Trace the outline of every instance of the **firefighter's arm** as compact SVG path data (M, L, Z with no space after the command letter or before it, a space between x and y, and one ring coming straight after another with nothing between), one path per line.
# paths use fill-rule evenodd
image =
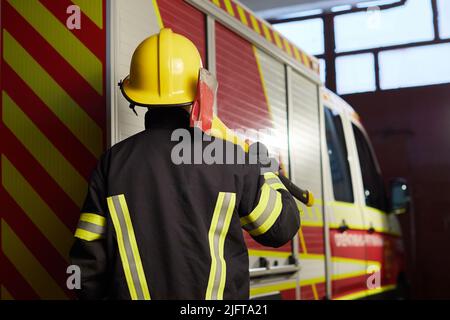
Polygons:
M242 200L239 209L241 225L256 241L263 245L273 247L280 247L292 239L298 231L300 227L300 214L298 208L294 199L280 180L277 175L271 172L263 174L260 173L261 166L252 166L250 174L246 175Z
M105 234L107 226L106 220L105 185L100 163L91 177L85 202L82 208L80 217L75 234L75 241L70 252L71 264L79 266L81 273L81 288L75 292L80 299L102 299L106 298L107 291L106 286L106 280L107 260Z

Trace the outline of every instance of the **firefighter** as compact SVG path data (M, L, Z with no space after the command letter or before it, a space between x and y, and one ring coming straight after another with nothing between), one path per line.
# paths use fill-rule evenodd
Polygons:
M279 247L293 238L300 226L300 215L295 201L274 173L261 174L263 164L173 164L172 151L178 142L171 139L173 131L183 129L194 137L197 129L190 127L188 110L195 98L199 71L202 66L199 52L190 40L167 29L162 29L159 34L149 37L140 44L133 54L129 76L120 84L122 93L133 105L149 107L145 120L146 130L118 143L104 153L91 177L86 198L75 234L75 242L70 252L72 264L79 266L81 271L81 289L76 292L81 299L249 299L249 260L242 229L246 230L256 241L266 246ZM218 138L202 139L203 150ZM231 145L238 154L240 146ZM224 141L225 151L231 142Z

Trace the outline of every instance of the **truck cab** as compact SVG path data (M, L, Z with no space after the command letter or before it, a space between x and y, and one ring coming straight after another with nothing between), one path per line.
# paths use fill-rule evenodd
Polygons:
M404 252L401 237L401 229L396 215L391 205L392 195L388 197L378 162L367 134L357 113L342 99L327 89L322 89L324 120L324 138L326 146L323 156L325 207L328 218L330 268L328 272L331 279L332 298L359 298L395 289L400 275L404 270ZM405 182L400 188L407 192L407 186Z

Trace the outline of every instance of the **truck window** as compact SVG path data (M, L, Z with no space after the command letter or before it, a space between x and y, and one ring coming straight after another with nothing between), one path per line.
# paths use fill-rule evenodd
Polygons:
M352 183L351 180L347 149L345 139L341 117L336 113L325 107L325 116L326 138L331 171L332 180L335 200L345 202L354 202Z
M386 210L386 202L384 186L382 177L375 164L375 160L366 138L362 131L356 126L352 124L355 138L360 165L363 182L365 199L366 205L384 211Z

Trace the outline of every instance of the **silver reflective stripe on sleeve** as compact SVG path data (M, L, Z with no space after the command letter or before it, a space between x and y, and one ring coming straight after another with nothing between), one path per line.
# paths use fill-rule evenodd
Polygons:
M79 220L75 234L75 237L82 239L86 241L92 241L102 239L104 236L106 228L106 219L102 215L91 213L82 213Z

